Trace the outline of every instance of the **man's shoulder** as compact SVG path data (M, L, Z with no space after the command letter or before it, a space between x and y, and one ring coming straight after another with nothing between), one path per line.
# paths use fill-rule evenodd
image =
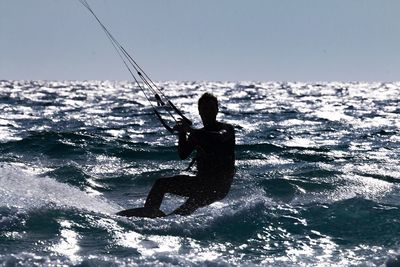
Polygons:
M230 124L225 122L218 122L221 128L224 129L232 131L234 131L234 127Z

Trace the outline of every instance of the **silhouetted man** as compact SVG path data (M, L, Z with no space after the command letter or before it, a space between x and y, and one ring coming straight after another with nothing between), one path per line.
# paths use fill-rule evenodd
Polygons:
M218 101L216 97L209 93L204 93L198 101L198 109L204 127L200 129L193 129L181 119L173 129L179 132L178 152L181 159L186 159L196 149L197 176L181 175L157 179L150 191L145 203L145 207L154 211L155 216L163 216L164 214L159 210L165 193L170 193L188 198L186 202L173 212L173 214L188 215L200 207L205 206L222 199L226 196L230 189L235 171L235 137L234 128L229 124L218 122L216 118L218 111Z

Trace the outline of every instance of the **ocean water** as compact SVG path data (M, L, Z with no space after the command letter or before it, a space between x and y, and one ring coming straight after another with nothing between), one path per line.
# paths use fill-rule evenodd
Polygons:
M339 83L217 82L158 82L165 94L200 127L196 100L204 91L212 92L219 98L221 107L218 119L235 125L237 140L237 171L231 191L225 199L198 210L191 217L172 216L157 219L123 218L113 214L122 209L141 206L153 182L159 177L177 174L187 167L189 161L179 161L176 151L176 136L169 134L160 124L140 90L131 82L87 81L13 81L1 80L0 88L0 265L9 266L383 266L395 263L400 251L400 83ZM182 203L184 198L167 195L162 210L169 212Z

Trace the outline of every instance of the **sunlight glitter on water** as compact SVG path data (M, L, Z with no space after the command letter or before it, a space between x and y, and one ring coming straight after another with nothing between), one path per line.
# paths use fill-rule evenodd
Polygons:
M339 83L243 82L164 82L157 83L178 107L200 128L201 124L197 108L197 99L205 91L217 94L221 105L219 119L235 125L237 146L237 171L231 191L225 199L198 210L191 216L182 218L173 216L157 220L121 218L113 214L118 210L142 205L153 182L159 177L179 173L188 163L179 161L175 151L176 136L168 135L153 113L149 104L136 85L129 82L98 82L0 81L0 151L3 162L0 168L0 199L2 203L0 224L2 228L0 264L13 262L50 265L114 265L247 266L269 265L274 266L378 266L384 264L389 250L397 256L398 216L400 166L398 157L400 121L398 103L400 83ZM170 212L182 203L183 198L166 195L162 208ZM69 253L41 251L45 256L28 253L52 245ZM49 222L69 221L71 226L36 223L44 215ZM375 224L350 224L357 219ZM39 248L24 242L29 237ZM43 242L46 238L57 244Z
M80 248L78 244L78 241L80 237L77 233L69 228L73 225L68 220L64 220L59 223L62 228L60 232L60 239L59 243L53 246L52 249L55 252L66 256L73 262L77 262L82 258L77 254L80 250Z

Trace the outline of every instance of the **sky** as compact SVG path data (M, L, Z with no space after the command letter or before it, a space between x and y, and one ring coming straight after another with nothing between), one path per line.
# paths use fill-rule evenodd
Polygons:
M154 81L172 80L187 81L343 81L400 81L400 0L193 0L87 0L92 8L110 31ZM111 44L89 12L76 0L0 0L0 79L29 80L131 80L130 76Z

